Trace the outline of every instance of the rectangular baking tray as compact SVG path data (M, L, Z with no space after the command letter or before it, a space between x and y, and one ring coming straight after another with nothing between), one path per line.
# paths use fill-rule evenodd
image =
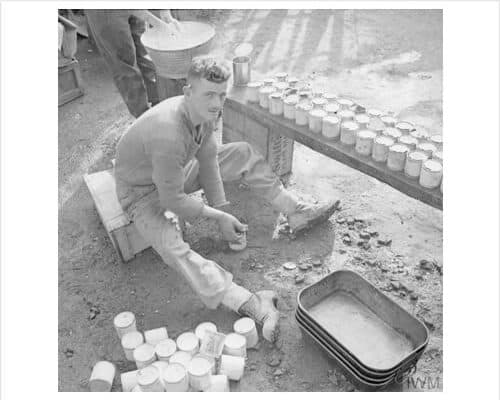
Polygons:
M347 379L360 390L369 391L378 391L386 388L395 382L395 375L385 380L379 381L366 379L366 378L352 367L336 352L321 339L314 334L310 329L300 323L300 316L299 319L296 318L299 327L305 336L320 347L326 354L342 372Z
M409 313L374 286L355 272L347 270L339 270L331 273L315 283L301 290L298 295L298 306L307 317L313 321L353 358L369 370L383 374L398 368L404 363L410 362L418 352L426 347L429 337L427 329L423 323Z
M424 351L425 347L416 352L413 357L404 362L400 363L397 367L387 371L388 372L380 372L371 370L361 363L344 349L313 321L299 308L296 309L296 319L300 318L302 324L306 326L320 338L323 340L346 360L354 368L367 377L375 379L383 379L395 374L404 374L413 369L416 365L420 357Z

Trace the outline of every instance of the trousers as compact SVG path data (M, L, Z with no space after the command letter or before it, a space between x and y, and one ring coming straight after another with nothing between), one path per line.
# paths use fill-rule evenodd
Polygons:
M191 249L189 245L183 239L178 217L174 214L165 210L160 204L157 190L156 189L131 204L125 210L146 242L152 246L161 257L164 262L182 275L208 308L216 308L219 304L231 285L233 276L214 261L206 259ZM280 208L280 204L274 204L272 199L281 198L286 191L263 157L246 142L235 142L219 146L218 159L221 176L224 182L236 181L240 180L245 183L258 195L272 203L275 208ZM192 160L185 168L185 193L193 193L201 188L197 180L199 166L197 160Z
M112 74L114 82L127 106L130 113L136 118L149 108L149 102L153 105L159 102L159 97L157 83L157 77L155 67L140 39L141 35L145 32L145 22L133 16L126 10L86 10L88 25L99 52L103 57Z

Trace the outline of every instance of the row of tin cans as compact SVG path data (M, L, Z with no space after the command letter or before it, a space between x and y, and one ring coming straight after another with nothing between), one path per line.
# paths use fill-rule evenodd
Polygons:
M295 78L289 78L284 72L272 78L265 79L261 82L250 82L247 86L247 101L258 104L273 114L294 121L296 125L308 127L310 131L321 135L328 140L338 140L346 146L353 147L357 154L371 158L378 163L385 163L388 169L401 172L411 179L418 179L420 186L430 189L440 187L442 192L443 160L443 140L441 135L431 135L424 134L407 121L400 121L392 115L385 114L378 110L361 108L350 99L338 97L334 94L311 90L306 84L300 82ZM362 114L355 112L359 109L363 110Z

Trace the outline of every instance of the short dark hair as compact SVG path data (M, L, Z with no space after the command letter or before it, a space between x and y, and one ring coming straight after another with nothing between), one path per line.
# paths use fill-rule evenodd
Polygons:
M187 78L188 82L194 79L198 79L203 78L211 82L220 83L225 82L231 77L231 71L228 64L225 60L209 55L194 57L189 68Z

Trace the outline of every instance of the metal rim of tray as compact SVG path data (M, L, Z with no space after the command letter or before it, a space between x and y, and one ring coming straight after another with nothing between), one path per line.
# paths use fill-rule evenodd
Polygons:
M384 373L381 373L370 369L353 357L343 349L338 347L337 345L330 340L330 336L323 331L319 330L316 323L312 321L297 308L296 315L296 319L300 318L302 325L306 326L312 330L316 335L322 339L347 360L355 368L363 374L375 379L383 379L395 373L403 373L411 369L418 361L423 353L424 349L420 350L414 354L414 357L410 358L407 362L403 362L399 365Z
M329 357L333 359L342 366L345 371L350 374L351 378L355 380L357 383L366 388L369 388L375 390L380 390L385 388L395 381L395 376L392 377L384 381L377 383L373 383L369 380L363 376L345 361L332 349L325 344L319 339L312 332L302 325L297 321L298 324L301 330L307 335L318 345L326 352Z
M346 352L349 356L367 369L375 373L382 373L380 374L389 373L393 370L399 368L402 364L407 362L418 352L424 350L428 343L429 337L429 333L427 327L419 319L412 315L398 304L391 299L385 294L380 291L380 290L359 274L350 270L337 270L315 282L301 289L297 295L297 308L301 310L301 314L306 315L308 320L313 320L316 326L318 326L338 347ZM334 273L347 272L355 275L361 279L367 284L375 288L380 294L388 299L404 312L408 314L417 321L418 321L425 330L426 334L426 340L403 359L394 366L387 369L373 368L366 365L350 350L327 331L322 325L315 321L313 317L309 315L309 312L302 306L301 297L303 292L325 280L329 279Z

